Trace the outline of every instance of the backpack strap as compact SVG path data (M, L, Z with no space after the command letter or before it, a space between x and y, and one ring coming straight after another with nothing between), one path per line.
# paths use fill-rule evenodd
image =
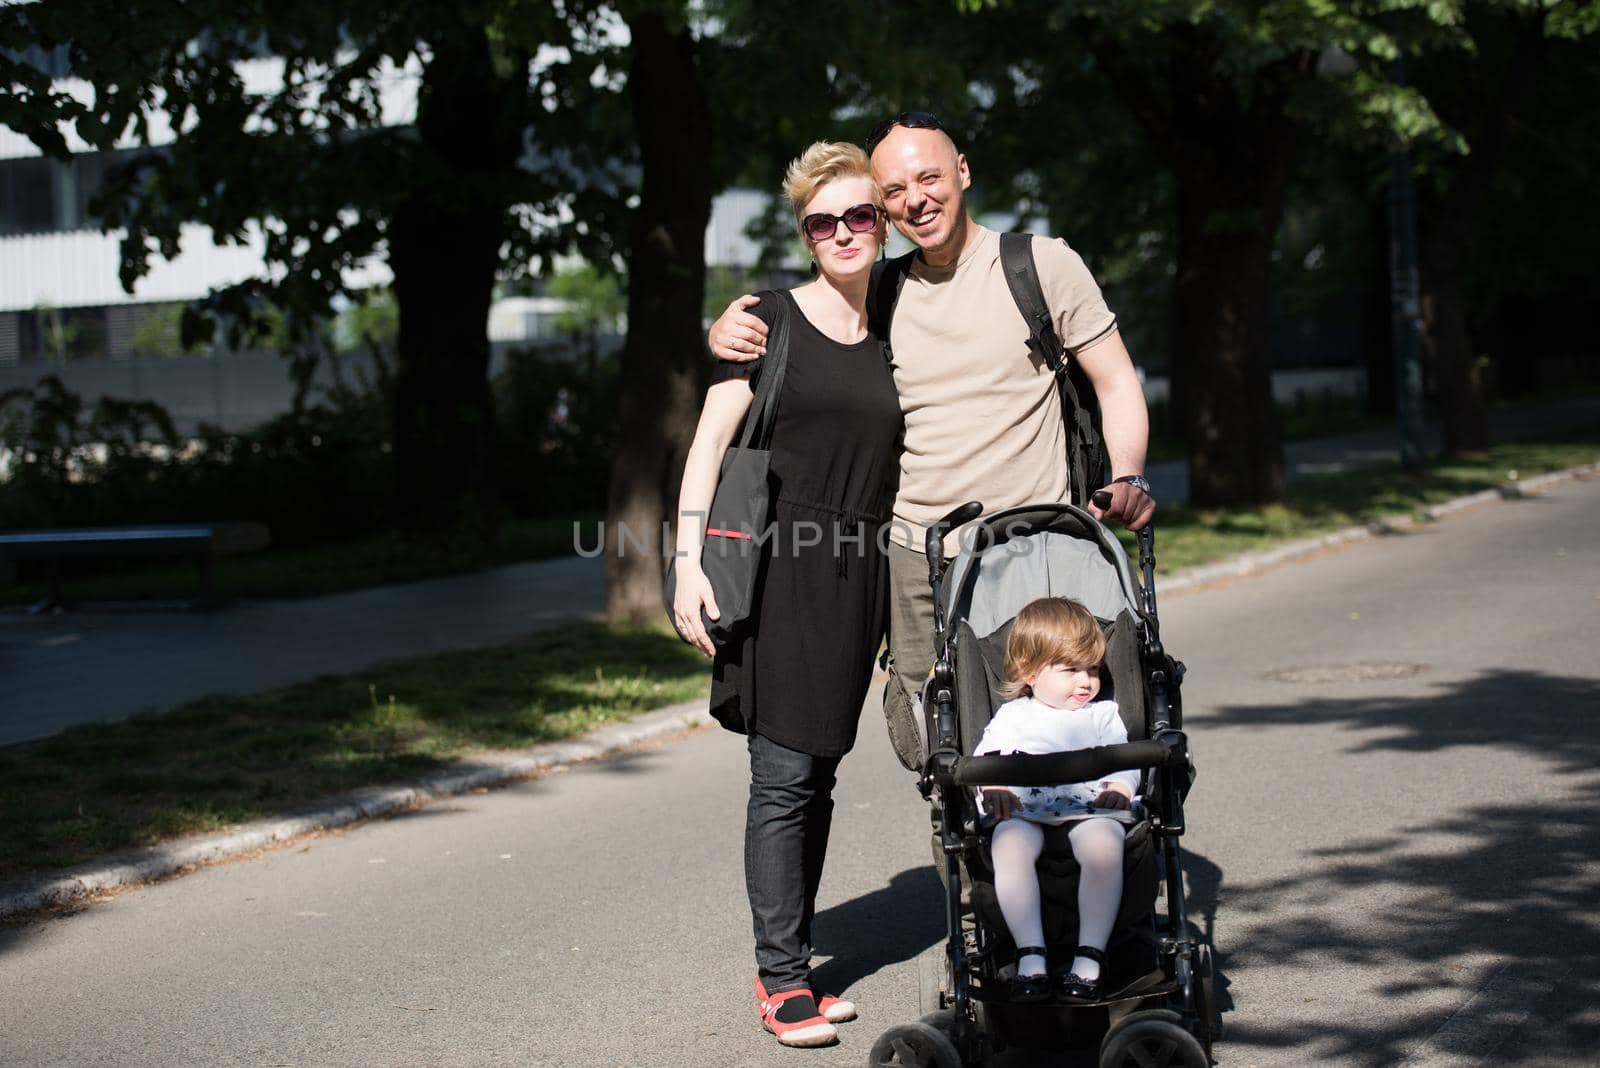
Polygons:
M1043 292L1032 250L1032 234L1007 232L1000 234L1000 256L1005 279L1012 296L1029 329L1031 347L1039 353L1054 374L1061 376L1065 369L1064 348L1055 329L1053 318Z
M1029 343L1053 373L1058 388L1065 427L1071 499L1081 505L1104 482L1106 461L1099 406L1091 383L1074 360L1069 363L1042 288L1033 251L1033 235L1025 233L1003 233L999 235L1001 265L1010 293L1029 330Z
M869 285L868 308L869 327L887 349L889 345L890 329L895 305L909 273L916 249L902 255L882 260L874 265Z

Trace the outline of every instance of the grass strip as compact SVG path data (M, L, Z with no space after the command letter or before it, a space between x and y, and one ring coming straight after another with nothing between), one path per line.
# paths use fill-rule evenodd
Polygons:
M331 676L253 696L208 698L164 714L140 716L122 723L76 727L48 740L0 748L0 881L80 862L106 853L281 812L328 795L363 786L409 780L476 751L512 748L583 733L600 724L702 695L708 686L705 660L664 629L583 624L548 630L521 641L487 649L397 660L346 676ZM1292 483L1287 503L1259 509L1208 510L1166 505L1159 513L1158 555L1163 573L1385 517L1414 514L1430 505L1536 474L1600 461L1600 426L1543 441L1503 444L1474 460L1434 464L1420 476L1391 465L1308 477Z
M1290 483L1285 503L1250 509L1201 509L1186 505L1160 505L1156 515L1158 576L1350 526L1396 516L1416 516L1429 506L1541 473L1600 462L1600 428L1600 424L1541 440L1498 444L1476 458L1446 461L1435 456L1421 473L1406 472L1397 463L1302 477ZM1133 536L1121 533L1132 554Z
M585 733L601 724L702 695L709 685L706 660L666 629L596 624L560 627L494 648L399 659L351 675L330 676L256 695L205 698L164 714L142 715L120 723L76 726L53 738L0 748L0 883L29 872L71 865L107 853L282 812L319 798L362 786L410 780L472 752L512 748Z

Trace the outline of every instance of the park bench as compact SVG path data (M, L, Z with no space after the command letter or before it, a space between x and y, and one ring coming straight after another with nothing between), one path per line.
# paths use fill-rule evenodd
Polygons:
M45 599L29 608L36 614L64 606L61 588L61 564L67 560L190 557L198 571L198 594L188 605L199 608L213 608L222 604L214 589L213 561L216 557L253 551L266 547L270 540L267 526L252 522L231 522L0 532L0 585L7 583L17 561L37 560L47 562L48 591Z

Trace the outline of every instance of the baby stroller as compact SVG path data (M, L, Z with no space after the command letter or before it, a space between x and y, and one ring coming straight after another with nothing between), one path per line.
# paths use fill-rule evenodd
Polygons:
M962 550L945 574L942 534L982 515L981 503L959 507L929 531L926 545L935 609L936 664L922 691L923 770L919 786L934 808L936 854L946 892L947 941L920 958L923 1019L893 1027L880 1036L869 1055L871 1068L954 1068L983 1065L1012 1046L1050 1050L1051 1062L1073 1050L1104 1068L1138 1065L1208 1066L1217 1026L1210 950L1187 921L1178 840L1184 830L1183 801L1194 775L1182 723L1179 689L1184 668L1163 650L1156 622L1153 530L1139 532L1141 585L1116 537L1085 511L1068 504L1028 505L1001 512L962 530ZM1007 998L1016 953L995 896L985 828L981 827L973 789L980 785L1047 785L1091 781L1123 768L1142 772L1142 786L1125 844L1123 901L1109 942L1101 995L1091 1002L1064 999L1014 1005ZM968 755L998 706L1006 642L1013 616L1031 599L1055 595L1079 599L1098 617L1108 637L1102 694L1116 700L1130 740L1125 744L1064 753L973 757ZM1064 828L1049 828L1038 867L1050 961L1069 960L1076 942L1077 867Z

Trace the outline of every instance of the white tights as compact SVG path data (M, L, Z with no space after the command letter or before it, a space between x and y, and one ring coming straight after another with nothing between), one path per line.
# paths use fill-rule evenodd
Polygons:
M1068 834L1073 853L1081 869L1078 894L1078 944L1102 950L1106 947L1120 904L1123 882L1123 850L1125 831L1121 822L1107 818L1090 818L1078 822ZM1019 947L1044 945L1040 889L1035 865L1043 848L1044 832L1040 825L1018 818L1003 820L993 831L991 846L997 899L1014 943ZM1018 959L1018 976L1045 974L1047 964L1042 956L1030 953ZM1100 964L1081 956L1075 957L1070 969L1085 981L1099 979Z

